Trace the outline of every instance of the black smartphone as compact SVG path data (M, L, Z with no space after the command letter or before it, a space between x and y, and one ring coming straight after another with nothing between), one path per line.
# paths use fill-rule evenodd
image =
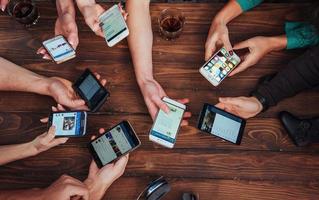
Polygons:
M128 121L122 121L122 122L113 127L102 135L89 143L88 147L98 167L100 168L118 159L123 156L139 147L141 143L135 132L132 127Z
M99 110L99 109L105 102L110 95L108 91L104 88L99 81L92 72L88 69L87 68L84 72L73 85L74 90L75 90L80 97L85 100L86 103L90 110L90 111L95 112Z
M239 117L218 108L212 105L205 103L199 117L197 128L200 130L218 137L235 144L240 145L241 141L243 135L246 122L245 120Z
M53 124L55 126L56 130L55 136L58 137L79 137L84 136L86 132L87 120L87 113L84 111L72 111L70 112L67 111L63 112L54 112L49 115L48 126L49 129Z

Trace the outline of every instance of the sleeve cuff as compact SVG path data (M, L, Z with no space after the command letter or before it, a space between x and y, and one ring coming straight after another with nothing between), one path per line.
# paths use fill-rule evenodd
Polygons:
M263 0L236 0L239 5L240 5L241 9L245 12L255 7L261 3L262 3Z
M307 23L301 22L286 22L285 25L285 30L287 38L287 49L303 48L304 47L313 46L319 43L319 36L317 32L315 27Z

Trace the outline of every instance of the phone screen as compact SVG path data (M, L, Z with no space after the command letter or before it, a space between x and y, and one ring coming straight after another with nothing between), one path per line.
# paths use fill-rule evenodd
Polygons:
M151 135L162 139L171 143L175 143L178 130L181 122L183 118L184 110L184 109L179 107L176 105L164 101L171 111L167 115L164 111L160 110L159 111L156 120L153 127L151 131Z
M91 100L94 96L99 90L101 88L99 84L93 76L92 74L89 74L83 81L79 86L79 88L85 96L89 102Z
M201 127L199 127L201 130L219 137L231 142L236 143L240 134L243 120L228 113L220 110L215 107L211 105L205 104L206 106L206 110L204 110L204 115L202 119Z
M119 8L118 5L114 5L114 6L102 14L99 18L100 21L100 25L104 33L105 37L108 43L109 42L111 41L115 38L125 31L126 31L127 27L125 21Z
M134 148L139 145L139 142L135 135L134 131L122 122L103 135L92 142L91 143L92 146L101 163L103 166L111 162Z
M52 126L53 124L56 128L56 136L78 136L82 134L82 132L81 128L83 127L81 123L82 123L82 114L85 114L82 112L61 112L59 113L53 113L52 116Z
M240 58L234 53L233 53L232 57L225 48L221 48L219 52L213 56L203 67L205 71L206 71L211 75L213 79L219 83L237 66L240 62Z
M61 61L66 59L70 57L71 56L75 55L75 51L74 50L65 39L63 36L58 36L54 38L43 42L43 44L50 53L50 54L55 61Z

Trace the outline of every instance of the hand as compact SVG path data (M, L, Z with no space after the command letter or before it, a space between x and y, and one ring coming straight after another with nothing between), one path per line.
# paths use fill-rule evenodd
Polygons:
M0 7L3 12L4 12L7 5L9 1L10 0L0 0Z
M127 154L114 163L113 163L106 165L100 169L97 166L93 159L90 165L89 172L87 179L86 178L85 183L88 187L90 191L90 198L96 200L97 200L101 199L104 195L104 194L110 185L123 174L128 161L129 155ZM99 133L102 134L106 132L103 128L99 129ZM97 137L92 135L91 140L93 140Z
M55 136L55 131L56 131L54 126L51 126L49 130L35 138L31 143L33 148L34 148L34 155L36 155L51 148L64 143L69 139L67 138L60 138L56 139Z
M219 102L216 106L221 109L246 119L253 117L260 113L262 111L263 107L259 101L254 97L233 97L235 98L230 97L226 97L224 98L219 98Z
M88 200L89 198L89 191L86 185L80 181L72 177L66 175L62 175L62 176L47 188L42 190L42 198L39 199L49 200L54 199L65 200L69 200L75 197L77 198L80 197L84 200Z
M243 71L259 62L265 55L274 50L280 50L285 48L286 46L285 38L282 37L284 36L274 37L268 37L258 36L247 40L234 45L234 50L248 48L250 52L245 55L244 56L243 60L240 65L233 70L228 76L232 76L238 73Z
M159 109L163 110L165 113L169 113L170 111L169 107L165 104L162 100L163 97L167 96L163 89L158 82L153 79L154 80L148 80L141 84L140 86L144 99L144 100L152 119L155 120L156 115ZM185 120L182 121L181 126L185 126L188 125L187 117L188 118L192 117L190 112L185 112L184 115ZM182 99L177 101L181 102L179 103L185 104L189 102L189 99Z
M99 20L99 16L105 12L105 9L101 6L98 4L87 4L89 5L84 5L84 6L80 8L82 14L84 18L86 23L95 34L101 37L104 37L104 35L101 29ZM118 5L122 14L126 20L128 14L123 10L121 3L118 4Z
M77 24L76 23L75 18L72 14L68 13L64 13L63 15L59 16L58 17L55 24L55 35L61 35L65 36L68 41L74 49L76 49L79 43L78 32ZM42 47L38 49L37 54L41 54L43 55L43 59L51 60L52 59L44 47Z
M232 50L232 46L230 42L229 37L228 29L225 23L219 21L215 19L212 23L206 40L205 49L205 59L206 61L213 55L216 50L217 47L225 47L227 51L231 52Z
M57 77L50 77L52 78L48 78L48 91L49 95L53 97L56 101L58 103L68 107L72 109L83 110L88 110L88 108L85 104L85 101L79 98L76 93L72 87L72 83L69 81L65 79Z

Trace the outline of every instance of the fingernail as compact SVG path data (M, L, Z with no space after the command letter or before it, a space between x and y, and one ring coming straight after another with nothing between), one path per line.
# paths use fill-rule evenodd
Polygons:
M4 13L5 9L5 6L2 5L1 8L1 9Z
M44 55L42 58L46 60L49 60L50 58L48 56Z
M229 50L229 54L232 55L234 55L232 54L234 53L232 49L230 52Z

